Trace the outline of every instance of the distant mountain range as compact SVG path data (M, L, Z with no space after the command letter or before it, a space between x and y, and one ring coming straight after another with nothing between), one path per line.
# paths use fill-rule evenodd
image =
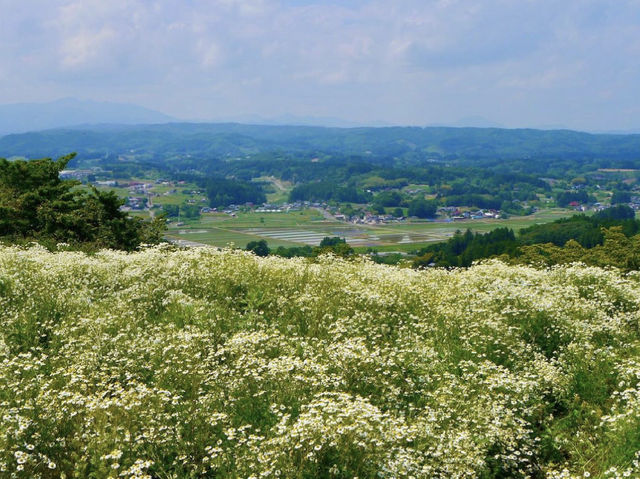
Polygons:
M247 125L234 123L169 123L152 125L98 125L7 135L0 139L0 157L22 156L29 157L57 156L74 151L82 158L131 157L151 159L216 158L244 158L263 153L313 155L323 154L341 156L351 155L384 161L396 158L408 161L474 159L488 160L521 159L526 161L569 159L581 162L593 159L614 159L634 168L640 167L640 135L594 134L565 130L429 127L334 128L310 126Z
M482 117L471 117L460 120L456 126L403 127L395 126L360 126L335 118L282 116L269 119L258 117L239 118L239 123L185 123L159 112L131 104L88 101L69 98L46 103L24 103L0 106L0 157L24 156L31 157L57 156L74 151L82 158L133 157L140 159L182 159L186 156L197 158L246 158L256 154L286 152L290 154L308 155L323 154L333 156L351 155L377 160L400 159L408 161L447 161L459 159L479 159L487 161L509 159L571 159L581 161L592 159L615 159L635 168L640 167L640 135L608 134L593 134L562 129L505 129Z
M64 98L55 101L39 103L26 103L0 104L0 136L17 133L36 132L44 130L66 128L84 128L111 125L144 125L186 122L182 119L178 119L155 110L129 103L103 102L73 98ZM400 127L389 122L374 120L365 122L351 121L336 117L299 116L287 114L269 117L257 115L246 115L228 116L218 119L186 120L195 124L232 124L274 126L309 126L333 128ZM468 116L452 122L427 124L426 128L482 128L507 129L503 125L481 116ZM627 130L605 130L590 132L596 134L639 134L640 128ZM529 129L548 130L570 130L563 125L540 125Z
M67 98L45 103L21 103L0 105L0 135L74 126L96 124L147 124L166 123L176 120L172 117L156 111L132 104L80 100L73 98Z

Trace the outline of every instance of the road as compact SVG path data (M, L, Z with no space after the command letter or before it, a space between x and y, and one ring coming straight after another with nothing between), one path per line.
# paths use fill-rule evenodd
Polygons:
M338 221L332 214L327 211L323 209L318 207L317 207L312 208L318 211L318 212L322 214L325 219L332 221Z

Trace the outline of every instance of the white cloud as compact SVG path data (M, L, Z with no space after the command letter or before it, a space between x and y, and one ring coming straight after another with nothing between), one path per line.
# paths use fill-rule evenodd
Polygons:
M117 38L117 34L112 28L103 28L94 32L85 31L63 39L60 46L61 64L62 68L69 68L74 69L91 62L99 62L110 46Z
M640 83L640 68L635 60L640 49L640 1L573 0L489 0L481 2L470 0L325 1L295 0L33 0L22 2L0 0L0 76L7 88L0 92L0 102L39 100L68 95L143 103L179 116L201 117L246 114L273 116L283 113L338 116L363 121L381 120L418 124L452 121L465 116L481 114L503 124L566 123L576 127L601 128L583 118L602 118L608 127L632 127L633 117L616 115L616 110L631 111L640 104L634 93Z

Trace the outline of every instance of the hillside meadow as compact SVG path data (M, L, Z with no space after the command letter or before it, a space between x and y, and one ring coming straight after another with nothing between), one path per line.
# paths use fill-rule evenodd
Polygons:
M185 250L157 247L134 253L103 251L93 255L73 252L50 253L40 248L0 247L0 477L23 478L316 478L601 478L640 477L640 275L577 265L542 270L490 261L467 269L415 271L323 256L314 262L303 259L259 258L245 252L207 248Z

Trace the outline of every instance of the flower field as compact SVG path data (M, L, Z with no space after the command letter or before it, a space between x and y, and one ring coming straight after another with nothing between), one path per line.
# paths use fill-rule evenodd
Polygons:
M194 478L198 477L253 478L584 478L640 477L640 275L579 266L539 270L493 262L462 270L417 271L323 257L315 263L205 248L175 251L161 247L130 254L105 251L95 255L0 247L0 477L33 478Z

